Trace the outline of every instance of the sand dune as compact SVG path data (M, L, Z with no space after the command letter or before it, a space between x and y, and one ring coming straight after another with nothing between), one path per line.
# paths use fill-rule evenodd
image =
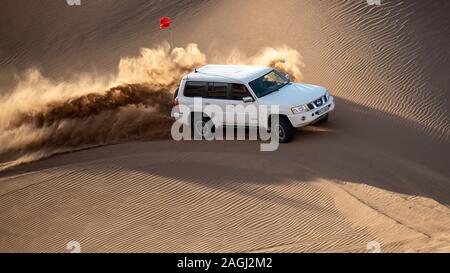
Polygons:
M450 150L449 97L449 22L450 4L446 1L382 1L382 6L370 6L364 1L267 0L249 1L107 1L87 1L80 7L69 7L62 1L9 1L2 9L0 19L0 89L4 99L10 97L17 83L13 75L34 67L53 83L69 83L79 73L108 82L93 94L104 96L111 87L110 75L121 75L119 63L128 59L141 68L139 48L156 48L169 34L158 29L158 17L167 15L174 18L174 45L180 48L195 42L207 62L256 62L284 51L283 60L290 61L303 81L326 86L337 98L337 108L327 125L312 126L299 130L296 140L272 153L260 153L257 141L212 142L174 142L167 137L169 122L164 113L144 106L148 89L156 81L137 70L126 76L125 84L139 84L147 87L131 91L131 100L106 100L108 107L90 111L61 112L56 124L71 122L84 134L84 127L102 123L103 134L85 134L85 141L77 142L74 137L52 133L33 146L16 146L12 154L7 148L24 134L2 140L2 163L7 164L14 158L26 161L56 153L82 149L4 170L0 174L0 252L65 252L68 241L79 241L85 252L150 251L155 252L206 251L229 252L368 252L367 244L376 240L384 252L450 252L450 170L448 166ZM66 108L92 91L66 89L55 109ZM167 103L173 82L158 90ZM134 107L132 115L119 115L116 110L122 107ZM0 124L11 124L11 117L4 110ZM25 121L35 120L42 112L30 112ZM111 138L111 132L122 132L121 138ZM11 127L4 126L3 136ZM14 28L23 32L10 32Z
M303 157L295 158L294 152L283 146L279 152L261 157L256 145L245 143L196 143L189 145L162 141L124 144L58 156L42 162L32 164L37 171L2 179L2 220L3 232L1 238L2 251L65 251L65 244L70 240L80 241L84 251L238 251L344 251L365 252L367 243L373 240L379 241L383 251L417 251L427 247L431 251L448 251L448 207L424 197L413 197L412 193L401 194L372 187L373 181L353 179L351 183L328 175L340 166L318 169L306 163ZM396 181L390 175L380 175L379 181ZM309 137L310 144L319 144L326 136L319 140ZM343 171L341 175L350 179L349 174ZM424 177L419 172L410 175Z

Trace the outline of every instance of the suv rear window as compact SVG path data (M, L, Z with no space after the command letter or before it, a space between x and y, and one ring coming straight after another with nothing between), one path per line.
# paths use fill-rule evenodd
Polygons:
M186 83L184 91L184 96L189 97L203 97L205 94L207 83L205 82L198 82L190 81Z
M228 84L226 83L209 83L208 88L206 95L206 98L219 99L228 99L227 91L228 89Z

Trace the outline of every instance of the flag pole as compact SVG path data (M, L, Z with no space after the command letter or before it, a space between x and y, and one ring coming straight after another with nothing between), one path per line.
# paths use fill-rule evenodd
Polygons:
M168 34L170 35L169 42L170 47L172 48L174 47L173 36L173 32L170 20L170 17L163 17L161 18L160 19L160 29L162 29L163 30L168 28L170 33Z

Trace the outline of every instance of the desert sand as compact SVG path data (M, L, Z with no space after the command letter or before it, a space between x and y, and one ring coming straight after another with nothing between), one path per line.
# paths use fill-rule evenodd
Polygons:
M69 6L63 1L19 1L4 2L0 14L0 146L0 252L68 252L66 246L69 241L78 241L83 252L450 252L450 125L449 121L450 49L449 21L450 5L447 1L382 1L382 6L368 5L365 0L345 1L288 0L158 1L133 0L123 1L83 1L80 7ZM262 62L267 64L273 61L295 74L299 81L326 86L336 98L337 106L328 123L299 129L295 140L273 152L259 152L259 141L173 141L170 137L170 120L167 114L172 90L183 73L205 62ZM173 18L173 45L179 49L169 49L170 33L159 29L159 19L162 15Z

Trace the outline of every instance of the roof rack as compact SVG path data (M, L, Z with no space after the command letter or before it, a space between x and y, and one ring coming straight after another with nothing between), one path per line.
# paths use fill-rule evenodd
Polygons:
M211 73L199 71L196 69L195 68L195 73L198 73L206 75L220 77L229 79L235 81L239 82L239 83L243 81L238 80L238 79L222 75Z

